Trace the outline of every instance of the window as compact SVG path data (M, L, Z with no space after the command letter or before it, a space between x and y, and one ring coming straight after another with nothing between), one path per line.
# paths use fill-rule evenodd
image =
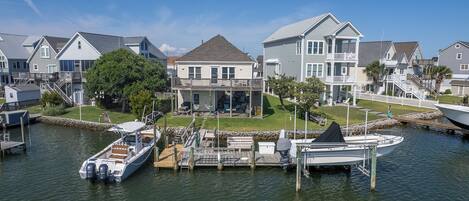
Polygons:
M77 42L78 48L79 49L81 49L81 41L79 41Z
M40 51L41 58L50 58L50 55L49 46L43 45L45 46L41 46Z
M347 70L348 70L346 66L343 66L341 69L341 75L347 75Z
M28 62L24 62L23 64L23 68L26 69L29 67L27 63Z
M146 42L142 42L141 46L141 50L143 51L147 51L148 50L148 46Z
M33 64L33 68L36 72L38 69L38 64Z
M235 77L235 68L233 67L222 67L222 79L234 79Z
M300 40L298 41L296 41L296 55L301 55L302 54L301 49L302 51L302 45Z
M328 53L332 53L332 39L329 39L328 42Z
M459 60L463 59L462 58L462 53L457 53L456 55L456 59Z
M465 71L469 70L469 64L460 64L460 70Z
M308 51L307 53L311 55L320 55L324 54L324 41L308 41Z
M14 98L13 92L12 94L10 91L10 98Z
M20 68L20 62L18 61L16 62L14 62L14 64L13 68L18 69Z
M391 54L389 53L387 53L386 58L388 60L392 59L391 58Z
M94 62L94 60L81 60L81 69L83 72L86 71L93 66Z
M201 79L201 67L189 67L189 79Z
M4 56L0 56L0 68L2 69L6 68L6 60Z
M403 75L404 73L404 69L400 69L400 74Z
M74 60L60 60L60 71L74 71Z
M306 66L306 77L323 77L324 64L320 63L308 63Z
M199 94L193 94L193 101L194 103L192 104L199 105L200 103L200 98Z
M48 73L53 73L57 72L57 66L54 64L50 64L46 67L48 67Z
M461 48L460 47L460 44L456 44L455 47L457 49Z
M274 74L278 74L276 75L280 74L280 64L275 64Z

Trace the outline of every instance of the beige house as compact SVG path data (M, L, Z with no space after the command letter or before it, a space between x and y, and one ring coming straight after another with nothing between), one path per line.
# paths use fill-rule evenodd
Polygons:
M171 87L173 92L177 94L176 102L174 110L185 114L194 112L205 113L213 113L217 111L228 116L242 116L247 117L258 116L262 116L262 78L253 78L253 72L256 62L249 56L241 51L228 41L222 35L217 35L180 58L175 61L176 77L172 78Z

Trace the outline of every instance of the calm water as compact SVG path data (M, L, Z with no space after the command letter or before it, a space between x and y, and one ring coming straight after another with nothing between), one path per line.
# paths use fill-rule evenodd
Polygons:
M150 200L315 200L469 200L469 142L457 136L451 136L421 129L409 128L396 128L384 131L384 133L404 134L406 140L391 155L378 159L377 192L369 193L369 178L354 170L350 176L343 172L314 173L310 179L303 178L303 190L300 194L295 193L295 173L285 173L278 168L258 168L254 173L247 169L228 169L220 173L213 169L197 169L194 173L182 172L175 174L171 171L160 171L157 175L149 163L123 183L110 185L92 184L80 179L77 171L83 160L104 147L115 139L113 135L37 124L31 127L32 137L32 146L28 153L8 157L0 163L0 200ZM20 138L17 129L12 137Z

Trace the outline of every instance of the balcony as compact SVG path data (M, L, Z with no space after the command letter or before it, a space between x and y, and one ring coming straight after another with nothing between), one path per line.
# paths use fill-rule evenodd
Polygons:
M85 72L75 72L73 71L69 72L65 71L61 71L59 74L59 78L62 79L63 79L68 82L86 82L85 76Z
M390 60L384 59L380 59L380 63L385 65L385 67L396 67L397 63L397 60Z
M177 89L208 90L224 90L228 89L239 90L248 90L252 89L257 91L262 90L262 83L263 83L262 79L257 78L251 79L199 79L179 78L177 77L172 79L172 88Z
M343 75L345 76L326 76L324 79L325 82L328 83L345 84L352 84L356 82L356 80L354 76L349 76Z
M327 60L332 61L344 61L348 62L348 61L352 62L354 61L358 61L358 55L355 53L328 53L326 57Z

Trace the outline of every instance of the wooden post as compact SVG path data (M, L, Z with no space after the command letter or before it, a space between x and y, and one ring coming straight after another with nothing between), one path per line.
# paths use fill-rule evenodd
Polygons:
M376 187L376 172L377 154L377 146L375 145L374 144L371 148L371 174L370 189L371 191L375 191Z
M167 148L168 148L168 143L169 145L168 141L169 143L169 135L168 137L167 133L165 133L165 140L164 144L165 142L164 147Z
M250 166L252 170L255 170L256 166L256 161L255 148L255 144L252 144L251 147L251 162Z
M301 153L301 151L298 151L299 147L297 146L296 164L296 192L300 192L301 190L301 157L299 156Z
M155 124L153 128L154 140L153 138L154 142L154 162L158 162L159 160L159 150L157 145L157 141L156 137L157 139L156 133L157 129L156 131L156 126Z
M173 163L173 168L176 172L178 169L178 164L177 157L178 153L177 151L176 144L173 140L173 159L174 165Z
M233 96L232 83L232 79L230 79L230 117L232 117L232 100Z
M194 151L194 147L190 147L189 163L189 170L192 171L194 170L195 164Z
M20 124L21 128L22 142L25 143L24 127L23 117L24 116L20 117Z

